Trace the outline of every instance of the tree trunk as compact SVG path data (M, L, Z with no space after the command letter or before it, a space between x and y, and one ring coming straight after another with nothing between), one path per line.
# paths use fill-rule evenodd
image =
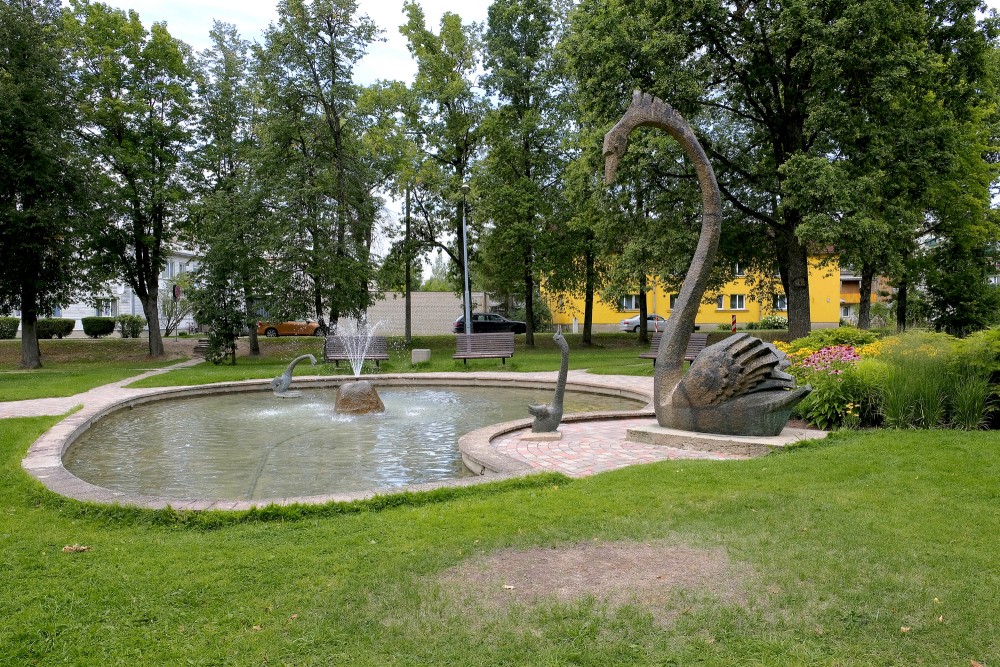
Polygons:
M860 298L859 303L858 326L860 329L867 330L871 328L871 296L874 268L871 263L865 262L862 267L860 286Z
M40 349L37 334L37 296L33 283L22 284L21 297L22 328L21 337L21 368L30 370L42 368Z
M534 331L533 322L534 318L533 307L533 293L534 289L531 253L530 247L526 247L524 255L525 263L524 279L525 285L525 310L526 332L526 345L529 347L534 347Z
M647 317L648 312L647 301L647 284L646 275L640 276L639 287L639 335L638 339L641 344L649 344L648 326Z
M788 312L789 341L808 335L811 329L811 310L808 277L808 255L806 247L801 243L794 233L795 221L801 218L797 211L790 210L785 213L785 224L776 228L776 246L779 266L786 295Z
M163 342L160 329L158 306L158 293L156 289L148 290L147 296L140 299L147 322L148 329L149 349L149 353L151 357L161 357L165 354Z
M585 255L585 290L584 321L582 343L588 345L593 345L592 336L593 312L594 308L595 284L594 258L591 247L588 246Z
M244 278L243 285L243 289L245 308L249 320L253 320L248 323L250 356L260 356L261 353L260 348L256 325L256 316L254 302L249 285L249 281Z
M908 282L904 277L897 286L895 298L896 304L896 317L897 331L901 333L907 330L907 308Z

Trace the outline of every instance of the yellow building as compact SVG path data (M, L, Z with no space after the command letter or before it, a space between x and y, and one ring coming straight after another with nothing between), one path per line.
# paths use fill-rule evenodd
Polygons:
M735 315L738 328L744 328L750 322L759 322L762 317L771 314L787 316L787 309L780 285L776 278L778 296L766 307L750 298L750 290L740 268L736 267L736 278L712 295L716 298L712 304L701 304L695 323L704 331L714 330L721 324L730 324ZM813 328L837 327L841 314L841 279L839 267L836 261L820 265L820 258L811 258L809 273L810 309ZM641 295L630 295L614 306L595 298L593 322L595 331L618 331L620 321L638 315ZM548 294L548 302L553 314L553 323L571 328L575 320L580 328L584 323L584 298L565 294ZM647 315L657 314L665 318L669 317L676 294L665 292L661 286L646 293Z

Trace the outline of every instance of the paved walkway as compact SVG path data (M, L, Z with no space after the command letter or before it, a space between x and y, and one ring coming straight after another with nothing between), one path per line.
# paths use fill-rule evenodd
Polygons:
M141 374L99 387L68 397L31 399L16 401L0 402L0 419L5 418L62 415L75 407L109 403L146 393L150 390L125 389L125 385L175 369L192 366L204 362L200 357L157 369L152 369Z

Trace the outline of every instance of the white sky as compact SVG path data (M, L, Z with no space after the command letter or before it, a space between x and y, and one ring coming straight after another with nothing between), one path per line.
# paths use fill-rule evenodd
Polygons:
M171 35L187 43L199 51L210 47L209 34L213 21L217 19L235 25L243 38L252 41L261 41L264 29L277 18L274 0L103 0L106 4L125 9L134 9L147 27L154 22L166 22ZM367 55L356 67L355 78L359 83L368 84L380 79L393 79L411 82L417 70L407 49L406 41L399 32L399 26L404 23L403 0L358 0L359 10L369 16L383 31L384 42L372 44ZM448 11L459 14L465 22L485 22L490 0L419 0L428 24L436 33L439 29L441 16Z

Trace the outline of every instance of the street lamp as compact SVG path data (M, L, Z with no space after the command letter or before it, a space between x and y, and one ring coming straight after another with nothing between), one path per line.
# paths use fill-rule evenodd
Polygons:
M471 296L468 261L466 211L467 207L466 200L467 195L470 189L468 183L463 183L461 187L463 196L462 219L462 239L463 261L464 297L465 319L465 333L468 334L472 333L471 315Z

